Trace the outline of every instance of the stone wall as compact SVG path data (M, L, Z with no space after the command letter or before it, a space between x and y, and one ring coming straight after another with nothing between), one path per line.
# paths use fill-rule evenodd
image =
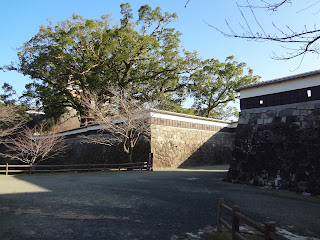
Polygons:
M263 186L267 186L298 191L303 191L320 194L320 101L314 101L312 102L265 108L245 110L241 111L236 133L235 146L233 153L233 157L228 177L228 181L238 181Z
M208 126L216 131L203 130L204 126L200 125L194 125L194 128L181 127L177 127L155 124L153 123L151 127L151 145L150 138L145 136L140 139L134 149L133 156L134 161L147 161L149 152L153 152L154 156L154 169L185 167L221 164L229 164L232 158L232 153L234 137L233 129L229 130L214 126ZM127 156L123 151L121 146L105 146L97 144L81 143L81 134L69 136L66 140L69 146L68 150L64 156L51 161L59 164L102 163L110 163L127 162ZM177 123L170 120L172 125L179 125L184 123ZM168 123L167 120L161 123ZM51 164L50 160L46 163Z
M68 148L66 152L61 156L51 160L46 161L46 163L51 164L89 164L87 163L93 164L116 163L128 163L128 155L124 152L121 144L117 146L108 146L99 144L87 143L83 143L83 140L80 135L74 135L66 138L66 144L68 144ZM134 149L133 154L133 162L147 161L150 150L150 140L148 137L142 136L137 143ZM93 138L97 134L90 134Z
M176 113L159 110L152 110L150 114L151 128L151 136L140 138L133 151L133 162L148 161L148 156L151 151L154 155L154 169L185 167L221 164L229 164L232 158L232 152L234 140L236 123ZM101 126L97 125L92 125L84 127L76 128L65 131L59 133L60 136L65 136L68 148L65 154L55 159L47 160L45 164L60 164L111 163L128 162L127 156L123 151L122 146L107 146L89 143L83 143L82 135L101 136L99 133ZM73 125L66 125L66 129Z
M121 144L113 146L108 146L99 144L89 143L85 143L82 137L83 134L74 134L70 135L66 135L64 140L67 147L65 151L58 156L54 158L48 159L39 164L53 164L57 165L80 164L93 164L124 163L128 163L128 158L127 154L123 150L123 148ZM147 161L149 156L150 150L150 137L145 136L141 136L138 141L134 149L133 154L133 162L138 162ZM25 164L17 160L4 159L0 157L0 165L8 163L11 164ZM96 132L97 131L93 131L85 134L90 134L91 137L101 137L101 134ZM4 151L4 147L0 145L0 150Z
M204 130L200 128L205 128L207 127L198 125L198 129L187 128L185 127L169 126L156 124L152 124L151 133L151 150L154 155L154 169L172 168L198 166L221 164L229 164L231 160L234 138L234 133L228 131L224 132L221 128L217 128L216 131L210 130ZM177 125L174 121L171 125ZM207 126L212 128L214 126Z

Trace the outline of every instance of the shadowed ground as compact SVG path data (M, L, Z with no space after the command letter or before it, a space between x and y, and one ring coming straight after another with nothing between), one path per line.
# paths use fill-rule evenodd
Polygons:
M261 222L268 220L275 220L280 227L307 236L320 236L320 199L315 197L304 197L290 192L262 189L248 186L227 183L222 180L227 172L211 171L201 168L196 170L162 171L140 171L62 174L54 175L40 175L0 176L0 239L95 239L170 239L173 235L180 236L186 233L197 233L199 229L203 228L209 225L216 225L217 198L223 197L228 205L236 204L241 206L241 211L255 220Z

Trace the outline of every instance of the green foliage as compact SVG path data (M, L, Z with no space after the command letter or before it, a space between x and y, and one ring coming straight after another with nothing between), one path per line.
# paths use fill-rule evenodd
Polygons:
M166 109L169 110L173 112L185 114L190 115L196 115L195 109L193 108L185 108L181 106L178 104L173 104ZM163 110L165 110L164 108Z
M3 94L0 94L0 100L3 104L8 105L12 104L16 104L17 100L17 96L16 92L10 84L6 83L4 83L2 87Z
M229 56L223 64L214 59L200 60L195 52L190 52L183 49L180 44L180 32L167 26L177 18L177 14L163 13L159 7L153 9L148 5L141 6L138 12L138 18L134 19L130 3L121 4L121 15L120 24L113 24L109 15L104 15L99 19L86 19L78 15L74 15L69 19L54 24L50 22L47 26L41 26L38 33L22 46L18 53L19 60L17 65L4 66L0 69L15 70L31 77L34 81L26 86L26 90L21 99L24 105L40 106L45 112L47 118L57 120L70 107L77 110L78 114L85 119L89 109L82 103L90 91L96 93L101 100L112 95L110 89L122 89L131 93L133 98L142 102L149 102L155 107L166 110L217 118L223 118L217 114L222 113L222 106L236 98L235 88L257 81L259 77L252 75L252 70L248 69L248 74L244 74L245 63L238 63ZM195 99L194 109L182 109L181 104L189 94ZM4 99L9 99L11 93L8 87L7 96L3 95ZM229 109L222 114L230 113Z
M26 111L29 107L25 105L20 103L19 98L19 97L16 92L10 84L6 83L4 83L2 87L2 90L0 94L0 107L2 107L2 113L5 116L0 117L2 119L7 117L8 119L15 115L15 121L24 121L26 122L30 120L30 119ZM3 109L5 109L3 107L7 107L8 110L4 111ZM6 116L6 114L10 115L11 116Z
M16 92L10 84L6 83L4 83L2 87L2 91L0 95L0 105L1 109L0 113L4 114L4 118L10 119L13 115L15 119L14 123L15 122L23 122L26 126L30 127L34 127L36 125L40 122L45 120L47 122L52 122L52 125L55 121L52 119L44 119L49 115L39 115L31 114L31 115L26 112L29 110L34 110L33 106L31 105L29 101L26 101L26 99L22 100L22 98L17 95ZM5 112L3 107L7 107L7 109ZM0 124L0 129L1 127L1 122Z
M110 15L103 15L100 20L86 19L74 14L71 19L55 24L51 23L47 26L41 26L39 32L22 47L19 52L19 64L15 69L25 75L29 75L35 82L26 86L27 92L23 95L26 99L36 98L38 103L42 103L44 110L52 117L57 117L64 113L66 107L75 108L81 115L85 115L86 109L82 103L81 98L86 96L87 92L95 92L102 97L111 93L107 90L113 88L130 90L135 98L143 100L147 99L152 101L164 99L169 100L179 98L181 103L183 99L185 88L188 84L188 80L184 75L195 69L198 61L195 53L187 52L181 48L179 39L180 33L174 29L166 26L177 18L176 14L162 13L160 8L153 9L146 4L139 9L139 18L134 20L130 4L121 4L121 11L122 17L120 26L111 24Z
M217 113L219 111L213 111L219 106L225 106L229 102L235 101L237 97L236 89L242 86L253 83L258 81L259 76L254 76L252 69L247 69L247 73L245 75L245 70L246 64L242 62L240 63L234 60L234 56L226 57L226 62L221 62L215 59L209 59L202 62L202 66L196 71L190 77L194 84L190 87L190 91L195 100L194 105L197 115L208 117L213 117L218 118Z
M211 111L208 117L215 119L222 120L227 120L234 119L239 117L239 112L236 106L225 104L220 104ZM204 109L203 112L198 113L200 112L194 111L200 116L204 116L206 113L206 109Z
M195 110L194 108L184 108L178 105L177 105L172 109L171 110L171 111L184 114L191 115L196 115Z

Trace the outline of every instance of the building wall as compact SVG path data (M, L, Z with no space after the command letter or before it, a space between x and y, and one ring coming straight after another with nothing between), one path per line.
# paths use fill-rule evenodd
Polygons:
M271 93L267 92L263 95L256 96L247 98L240 99L240 106L242 110L250 109L255 108L263 108L273 106L286 105L290 104L320 100L320 86L307 87L306 86L303 88L276 93ZM256 92L255 90L251 92ZM320 79L319 80L320 83Z
M267 81L268 84L264 84L267 82L261 82L257 84L253 84L258 86L252 88L248 88L245 86L239 89L241 89L240 99L249 98L257 96L261 96L267 93L271 94L289 91L306 88L306 87L310 87L319 86L320 76L320 72L316 70L317 74L311 75L299 74L295 76L299 76L301 77L292 78L288 77Z
M154 169L174 168L183 167L199 166L221 164L229 164L231 160L234 140L234 128L230 128L218 126L195 123L182 122L177 120L153 118L153 122L151 128L151 151L154 155Z
M272 186L278 188L289 189L299 191L305 191L318 194L320 193L320 100L307 102L263 108L242 110L239 118L232 161L228 177L229 181L239 181L264 186Z

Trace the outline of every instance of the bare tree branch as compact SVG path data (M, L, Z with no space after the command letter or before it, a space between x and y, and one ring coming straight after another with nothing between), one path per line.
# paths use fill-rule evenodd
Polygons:
M17 107L13 105L9 105L7 106L0 104L0 144L8 141L8 137L9 137L15 133L23 126L24 122L21 118L21 116L19 116Z
M286 4L292 4L292 0L282 0L275 3L271 3L267 0L261 0L259 1L263 3L262 5L254 5L256 6L251 5L247 0L248 5L238 6L242 7L253 8L259 8L266 9L268 11L272 11L272 12L276 11L282 6Z
M191 0L187 0L187 1L184 7L186 8L188 4L190 1Z
M246 0L247 4L245 5L241 5L237 3L237 6L245 24L239 24L243 32L238 32L226 20L226 24L228 29L227 31L221 29L206 22L205 23L227 37L237 38L258 41L269 41L282 43L289 47L291 50L286 53L286 56L273 55L273 59L280 60L286 60L298 57L303 57L309 53L313 53L320 54L319 40L320 38L320 29L315 25L312 27L305 26L301 29L294 29L287 25L284 29L272 22L275 31L272 33L266 31L264 26L262 25L257 16L257 9L264 9L267 11L273 12L277 11L286 4L292 4L292 0L280 0L276 1L266 0L260 0L259 3L252 4L250 0ZM317 0L310 3L304 8L294 14L313 8L320 3L320 0ZM255 20L251 23L248 18L250 15ZM259 29L256 32L254 29L255 27ZM249 12L245 12L247 8Z
M97 94L91 93L87 95L89 96L85 99L84 103L91 111L88 115L94 119L96 123L100 124L102 131L99 133L108 133L106 134L101 134L99 137L95 136L82 136L84 142L111 146L121 144L123 149L128 155L129 162L132 162L132 153L135 146L141 135L150 135L150 111L147 109L145 104L135 99L127 92L123 90L116 91L114 88L109 91L114 95L112 97L101 99L98 98Z
M35 165L42 161L55 157L61 154L67 147L63 137L57 135L58 130L55 127L50 135L44 135L44 126L42 123L39 127L31 128L33 129L27 127L15 137L10 138L10 140L5 143L7 149L5 153L0 153L1 156L7 158L14 160L18 160L31 165Z

